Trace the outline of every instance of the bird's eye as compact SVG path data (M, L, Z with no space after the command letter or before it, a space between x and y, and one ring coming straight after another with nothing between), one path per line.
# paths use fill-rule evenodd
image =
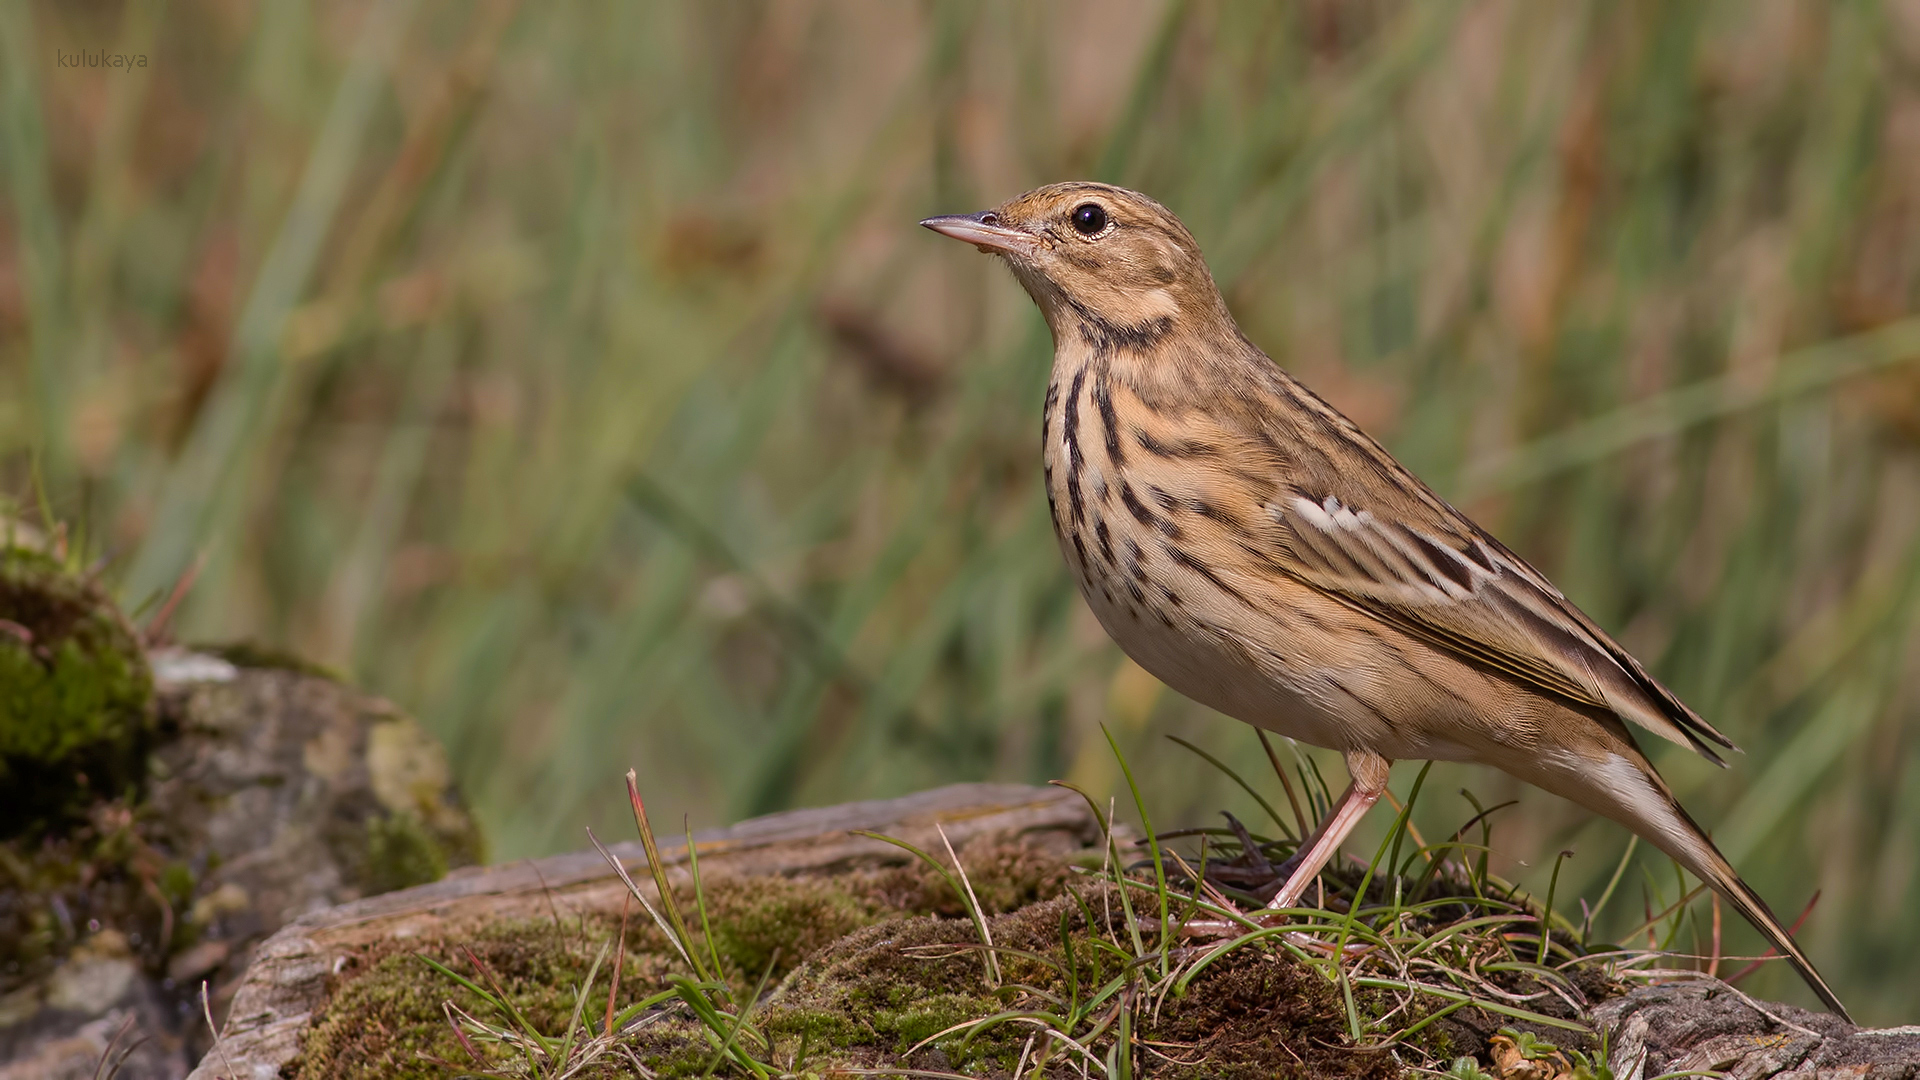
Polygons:
M1104 230L1108 223L1108 217L1104 209L1096 203L1086 203L1077 207L1073 212L1071 218L1072 224L1076 231L1086 236L1093 236Z

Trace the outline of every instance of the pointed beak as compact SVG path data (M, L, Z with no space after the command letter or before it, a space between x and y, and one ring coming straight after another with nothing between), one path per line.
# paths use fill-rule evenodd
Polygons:
M1002 224L995 212L988 211L977 214L939 216L921 220L921 225L940 234L975 245L981 252L990 254L1031 251L1041 245L1039 239L1027 231Z

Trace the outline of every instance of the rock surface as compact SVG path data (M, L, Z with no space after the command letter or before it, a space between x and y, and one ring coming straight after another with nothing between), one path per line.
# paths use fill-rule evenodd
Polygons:
M0 865L0 949L10 958L0 973L0 1080L93 1075L116 1031L132 1020L118 1046L146 1038L117 1074L123 1080L179 1080L211 1041L196 995L205 979L218 1017L260 942L291 919L427 880L481 860L479 835L455 795L443 752L416 723L383 700L308 671L242 666L214 654L167 651L152 655L158 722L143 795L97 805L85 827L9 855Z
M1759 1002L1720 981L1704 978L1646 987L1597 1007L1592 1020L1611 1033L1609 1063L1616 1080L1645 1080L1669 1074L1717 1072L1739 1080L1840 1080L1913 1080L1920 1075L1920 1026L1879 1029L1856 1028L1831 1015L1782 1004Z
M202 839L206 869L192 915L212 933L208 939L241 950L301 915L443 877L449 869L478 863L482 855L478 832L457 799L444 753L431 736L391 704L338 682L295 671L241 668L228 677L163 682L163 710L178 721L179 735L158 752L149 800L158 816L183 832ZM197 979L211 969L187 952L170 958L175 979ZM156 666L163 676L174 675L181 661L166 657Z

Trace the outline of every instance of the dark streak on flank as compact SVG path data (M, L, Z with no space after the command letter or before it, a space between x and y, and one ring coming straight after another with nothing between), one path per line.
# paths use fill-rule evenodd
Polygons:
M1077 531L1071 533L1071 540L1077 556L1078 562L1083 568L1088 564L1087 553L1082 539Z
M1148 453L1161 458L1174 459L1218 456L1217 449L1207 444L1190 440L1182 440L1171 444L1161 442L1143 429L1135 428L1132 433L1134 440L1139 447Z
M1044 448L1050 440L1054 410L1058 402L1059 388L1057 383L1050 382L1047 388L1043 409L1042 434L1042 444Z
M1251 609L1255 608L1254 604L1241 592L1221 579L1213 570L1181 549L1170 544L1162 544L1163 548L1174 563L1187 568L1200 575L1212 585Z
M1149 508L1144 505L1135 494L1130 484L1123 482L1121 486L1121 501L1128 510L1142 525L1155 526L1159 519Z
M1179 594L1167 587L1163 585L1159 588L1169 603L1176 607L1182 606L1183 602Z
M1146 595L1138 583L1128 578L1125 583L1130 595L1137 604L1144 604L1146 600ZM1137 610L1135 613L1137 618Z
M1122 466L1125 462L1125 456L1120 442L1118 421L1109 386L1104 379L1097 379L1092 392L1092 398L1096 406L1103 425L1105 447L1114 466Z
M1114 565L1116 561L1110 539L1110 533L1107 525L1103 519L1096 518L1095 533L1102 558L1109 565Z
M1070 514L1072 522L1077 525L1084 522L1084 502L1080 484L1080 475L1083 459L1078 443L1078 406L1079 398L1086 376L1086 369L1082 368L1076 373L1065 404L1062 433L1066 448L1068 461L1067 485L1069 490Z
M1171 511L1175 509L1179 501L1176 497L1164 489L1156 485L1148 485L1150 496L1165 510Z
M1192 498L1186 501L1190 511L1227 528L1237 535L1243 535L1250 529L1242 519L1206 500L1197 498Z
M1300 606L1291 613L1302 622L1306 624L1317 634L1325 634L1329 629L1327 622L1310 607Z

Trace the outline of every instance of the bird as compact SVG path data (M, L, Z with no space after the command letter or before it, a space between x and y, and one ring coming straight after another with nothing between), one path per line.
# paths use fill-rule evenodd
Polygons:
M1678 698L1531 565L1434 492L1358 426L1282 369L1239 329L1191 232L1163 204L1135 191L1091 181L1045 185L981 213L927 217L920 225L1002 259L1045 317L1055 348L1042 416L1043 472L1055 532L1065 561L1098 622L1134 662L1186 697L1259 728L1343 754L1351 783L1298 850L1269 909L1293 907L1352 828L1385 792L1393 760L1446 760L1490 765L1629 828L1718 892L1785 956L1828 1009L1851 1022L1843 1004L1787 930L1688 814L1636 742L1629 725L1687 747L1720 766L1734 744Z

